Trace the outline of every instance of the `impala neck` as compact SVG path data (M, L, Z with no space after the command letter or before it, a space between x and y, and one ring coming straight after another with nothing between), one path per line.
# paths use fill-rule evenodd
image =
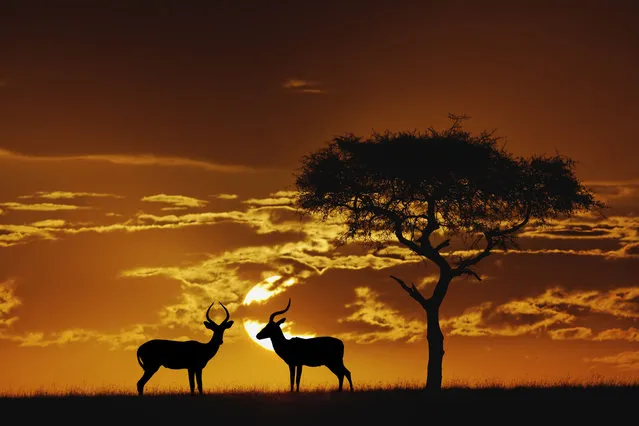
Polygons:
M214 347L220 346L223 342L223 331L213 331L213 335L208 343L209 346L216 346Z
M271 337L271 341L273 345L275 352L279 354L285 351L287 346L288 340L280 329L278 327Z

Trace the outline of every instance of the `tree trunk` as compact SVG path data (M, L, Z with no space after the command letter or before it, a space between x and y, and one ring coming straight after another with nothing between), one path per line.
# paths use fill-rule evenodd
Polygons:
M442 368L444 352L444 337L439 324L439 304L433 304L426 307L427 325L427 337L429 352L429 357L427 371L426 390L433 391L440 391L442 384Z

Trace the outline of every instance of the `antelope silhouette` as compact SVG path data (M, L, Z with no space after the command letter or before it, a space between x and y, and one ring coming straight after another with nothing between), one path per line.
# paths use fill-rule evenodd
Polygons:
M213 302L206 311L205 327L213 331L213 335L209 343L202 343L194 340L186 341L180 341L156 339L145 342L137 349L137 356L138 362L144 371L143 375L137 383L137 388L139 395L143 395L144 386L149 380L162 366L169 369L188 369L190 391L193 396L195 386L194 379L197 379L198 392L202 395L202 371L210 359L214 357L223 341L223 333L233 325L234 321L229 321L230 314L226 307L220 302L220 304L226 313L226 318L218 325L210 318L209 313L215 302Z
M329 336L325 336L309 338L300 338L296 337L289 339L285 337L280 327L287 318L282 318L274 322L275 316L283 314L290 308L291 298L284 310L273 312L270 316L268 324L256 335L256 339L270 338L274 349L277 355L284 360L289 367L290 375L290 392L294 391L294 377L296 381L296 389L298 393L303 366L325 366L338 377L339 385L338 391L342 391L344 375L348 380L351 392L353 388L350 371L343 364L344 344L340 339Z

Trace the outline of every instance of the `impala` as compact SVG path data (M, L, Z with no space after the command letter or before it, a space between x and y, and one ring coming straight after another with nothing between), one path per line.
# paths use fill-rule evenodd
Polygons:
M338 391L342 391L344 375L348 380L352 392L353 388L350 371L343 364L344 344L340 339L329 336L325 336L309 338L295 338L287 339L284 335L280 327L286 318L282 318L274 322L275 316L283 314L290 308L291 301L289 297L288 304L284 310L273 312L270 316L268 324L256 335L256 339L270 338L275 352L278 356L284 360L289 367L290 375L290 392L294 391L294 378L296 378L296 389L298 393L303 366L326 366L336 375L339 381Z
M202 371L209 361L218 351L220 346L223 342L223 333L233 325L234 321L229 321L230 314L226 307L220 302L220 304L226 313L226 318L218 325L208 316L214 301L206 311L205 327L213 331L213 335L209 343L202 343L194 340L186 341L180 341L156 339L145 342L137 349L137 360L145 372L137 383L137 388L139 395L143 394L144 386L153 375L162 367L170 369L187 369L191 394L194 394L194 379L197 379L198 390L202 395Z

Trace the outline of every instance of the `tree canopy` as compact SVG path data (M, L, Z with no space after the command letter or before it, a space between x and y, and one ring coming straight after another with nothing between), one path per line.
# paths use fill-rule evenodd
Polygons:
M558 155L539 155L528 158L515 157L499 145L499 140L492 131L474 135L464 130L457 117L452 126L444 131L435 130L375 133L366 138L348 134L334 138L326 147L304 157L296 181L299 194L298 205L304 210L325 215L341 213L347 226L346 239L357 238L371 239L377 232L390 233L411 250L432 260L442 268L450 267L438 252L455 236L470 240L473 247L484 241L484 250L474 257L458 260L452 275L468 274L476 275L470 268L495 248L507 249L513 245L515 233L532 219L542 222L550 218L572 215L576 212L602 206L574 175L574 160ZM430 237L437 229L446 239L433 247Z

